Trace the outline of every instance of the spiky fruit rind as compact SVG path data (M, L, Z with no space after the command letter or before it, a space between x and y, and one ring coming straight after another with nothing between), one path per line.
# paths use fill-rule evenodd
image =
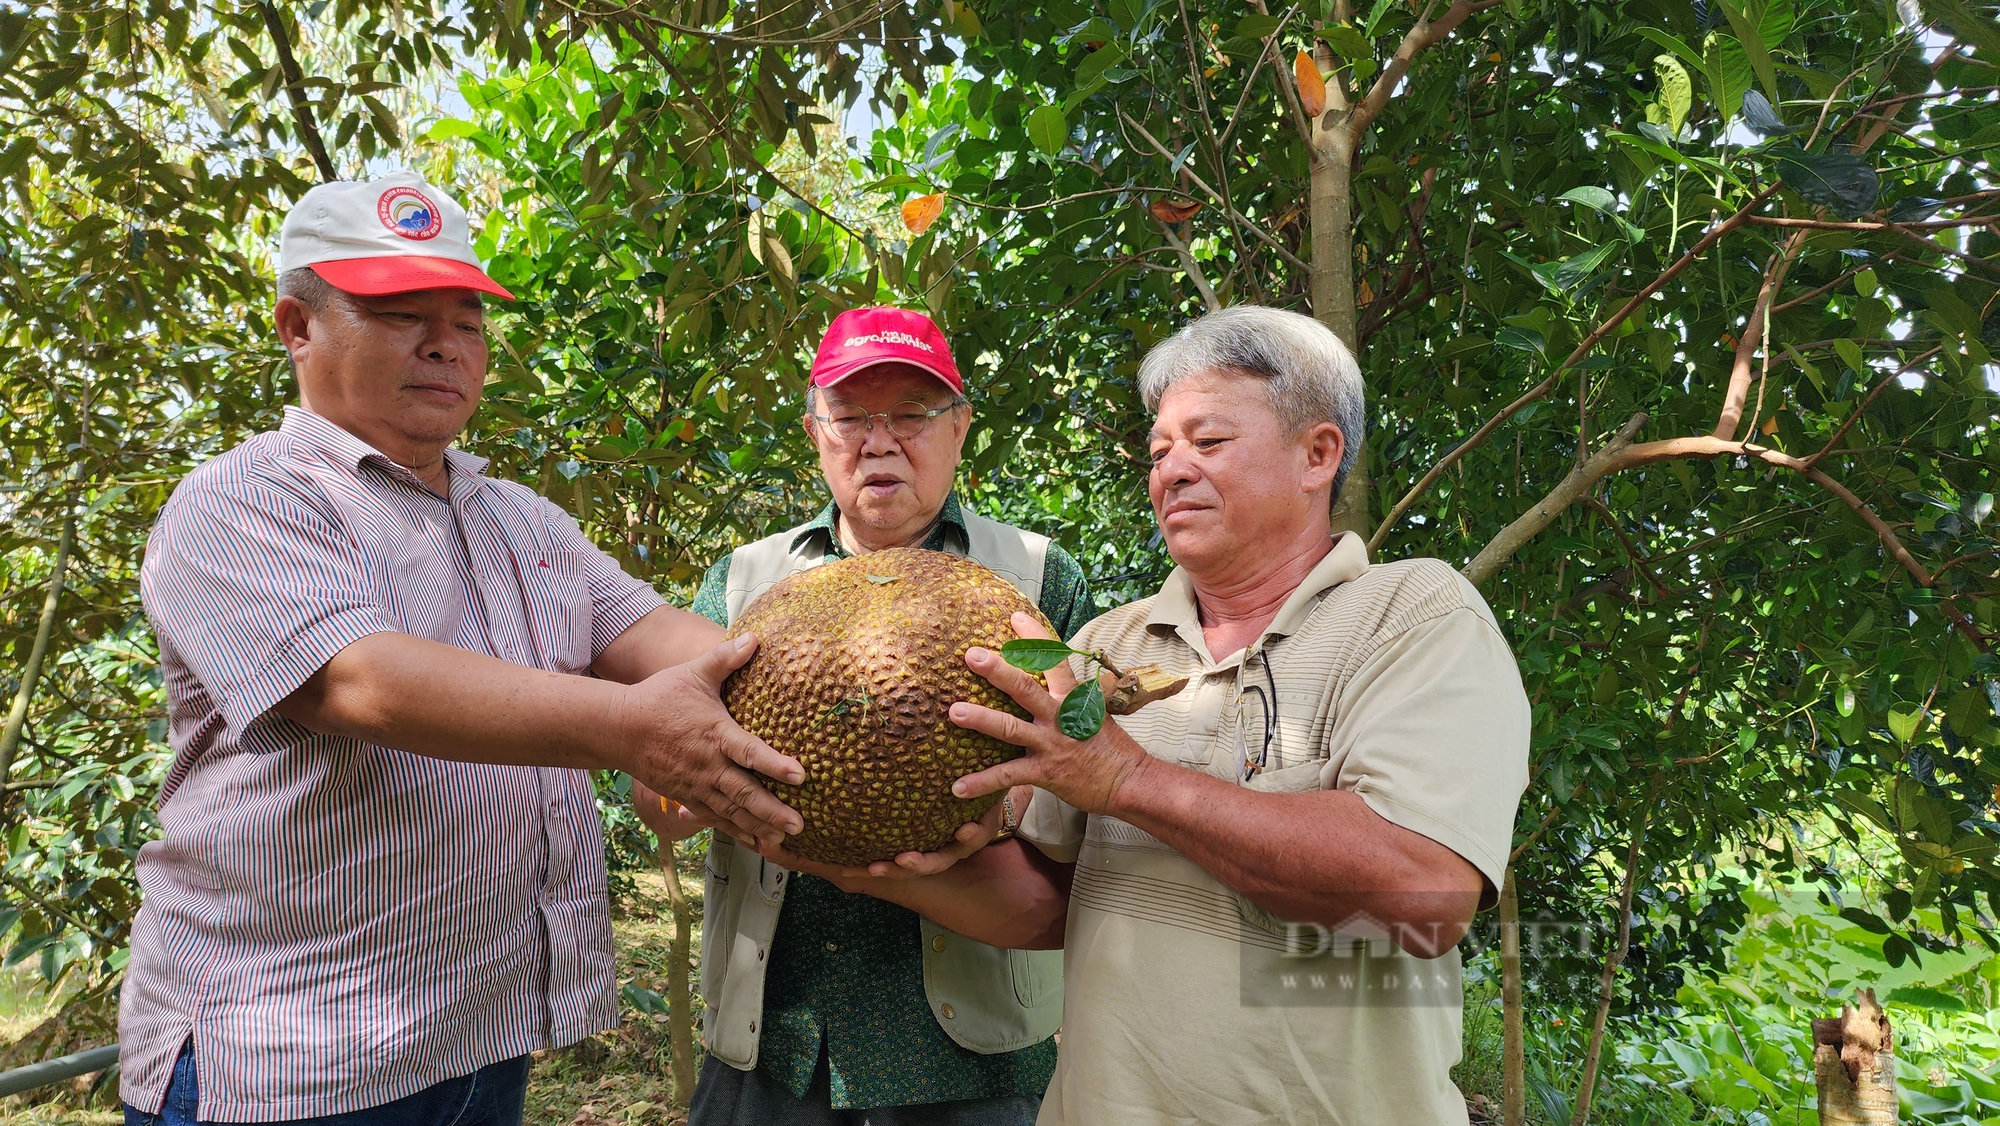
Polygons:
M733 624L729 636L756 632L760 648L724 685L723 698L736 722L778 751L800 760L808 779L798 787L766 780L773 793L801 813L805 827L785 847L813 861L858 866L906 851L935 851L949 842L958 828L988 811L998 795L964 801L950 793L955 780L1020 755L1020 748L951 723L948 706L962 700L1025 717L1025 711L964 664L964 653L974 645L995 649L1015 636L1010 615L1023 610L1049 626L1039 611L1017 588L981 564L947 553L916 549L892 549L836 561L788 577L757 598Z

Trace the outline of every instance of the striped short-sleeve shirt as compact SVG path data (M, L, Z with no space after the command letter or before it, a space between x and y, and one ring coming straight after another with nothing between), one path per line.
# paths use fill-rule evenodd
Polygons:
M610 643L664 600L587 541L572 518L523 486L482 476L484 460L447 450L448 498L326 418L291 408L279 430L258 435L189 474L160 513L142 566L142 597L160 644L174 757L159 800L160 838L143 846L136 865L143 892L120 1009L121 1097L136 1108L158 1110L182 1045L193 1041L204 1121L283 1121L363 1110L529 1051L571 1042L616 1024L615 975L600 821L586 771L457 763L303 729L271 710L346 645L375 632L402 632L549 671L581 675Z
M1463 1001L1459 953L1424 961L1402 950L1389 927L1361 914L1328 931L1279 919L1150 833L1116 817L1085 813L1039 791L1020 835L1074 869L1066 934L1064 1034L1058 1067L1042 1105L1038 1126L1232 1122L1443 1126L1467 1122L1465 1103L1448 1075L1459 1058ZM1296 589L1260 638L1236 654L1210 654L1192 581L1177 568L1156 596L1110 611L1082 629L1071 644L1105 653L1124 668L1152 664L1191 681L1180 694L1115 720L1150 755L1266 793L1349 790L1384 820L1440 842L1472 864L1496 889L1503 880L1518 801L1528 779L1530 709L1511 650L1479 593L1443 561L1422 558L1371 566L1361 538L1346 532Z

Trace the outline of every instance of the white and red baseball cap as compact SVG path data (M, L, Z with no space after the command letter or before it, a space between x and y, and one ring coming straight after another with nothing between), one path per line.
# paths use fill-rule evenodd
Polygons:
M835 317L822 339L811 369L811 383L826 388L868 367L885 363L907 363L933 375L957 394L963 394L964 385L944 335L928 315L895 307L868 307L848 310Z
M467 288L512 300L514 295L487 276L472 249L467 213L456 201L414 173L401 170L367 182L350 181L321 184L310 189L285 218L280 235L279 272L308 267L337 289L364 296L377 296L440 288Z

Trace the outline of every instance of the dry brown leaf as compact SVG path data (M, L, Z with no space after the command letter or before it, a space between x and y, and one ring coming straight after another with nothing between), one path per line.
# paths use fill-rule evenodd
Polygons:
M1773 415L1765 422L1761 428L1761 433L1767 436L1775 435L1779 428L1779 422L1777 416Z
M1199 202L1182 199L1159 198L1149 203L1148 210L1155 217L1163 222L1176 224L1185 222L1198 213L1202 206Z
M1294 65L1295 77L1302 109L1309 118L1317 118L1325 111L1327 90L1325 82L1311 53L1300 49L1295 56Z
M1366 278L1360 282L1356 296L1357 304L1364 306L1371 304L1375 300L1375 295L1370 284Z
M920 235L930 228L942 214L945 198L942 192L915 197L901 205L901 218L907 229L913 234Z

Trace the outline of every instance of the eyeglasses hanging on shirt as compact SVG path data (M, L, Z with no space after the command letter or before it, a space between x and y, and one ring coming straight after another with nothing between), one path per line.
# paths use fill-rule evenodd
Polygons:
M1246 783L1266 768L1277 734L1276 705L1278 697L1269 654L1253 654L1245 658L1245 665L1254 660L1262 666L1265 684L1241 685L1236 702L1237 744L1235 762L1238 780ZM1245 736L1255 718L1262 735L1255 754L1251 754ZM1253 695L1258 702L1253 717L1249 703Z

